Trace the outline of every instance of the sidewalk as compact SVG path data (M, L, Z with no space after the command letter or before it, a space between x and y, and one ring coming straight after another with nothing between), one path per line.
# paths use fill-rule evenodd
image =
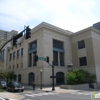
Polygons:
M0 92L0 97L6 98L10 100L19 100L25 97L23 96L21 96L15 93L12 93L4 91L5 92Z
M60 87L56 86L54 91L53 92L65 93L69 93L79 91L81 90L77 90L65 89L61 89ZM52 91L52 87L42 87L42 89L39 88L41 87L36 87L36 90L41 91L47 92L51 92ZM25 90L33 90L32 86L25 86Z

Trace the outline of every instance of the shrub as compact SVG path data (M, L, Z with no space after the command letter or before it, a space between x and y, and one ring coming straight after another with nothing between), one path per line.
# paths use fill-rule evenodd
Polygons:
M89 83L93 83L94 82L96 78L95 75L88 73L87 71L81 70L75 69L77 70L72 71L67 73L66 78L67 84L72 85L78 84Z

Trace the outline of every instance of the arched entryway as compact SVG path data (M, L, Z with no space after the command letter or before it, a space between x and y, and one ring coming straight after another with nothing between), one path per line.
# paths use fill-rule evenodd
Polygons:
M57 72L56 75L56 83L57 85L61 85L65 83L64 80L64 73L62 72Z
M29 85L33 85L32 84L35 80L35 75L32 71L30 74L29 72Z
M18 77L18 82L22 83L21 82L21 74L19 74Z

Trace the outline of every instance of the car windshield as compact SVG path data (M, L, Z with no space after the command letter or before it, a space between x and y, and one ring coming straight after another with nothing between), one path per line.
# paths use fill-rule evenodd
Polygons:
M16 86L21 85L21 84L17 82L13 82L14 85Z
M6 82L5 81L1 81L1 84L6 84Z

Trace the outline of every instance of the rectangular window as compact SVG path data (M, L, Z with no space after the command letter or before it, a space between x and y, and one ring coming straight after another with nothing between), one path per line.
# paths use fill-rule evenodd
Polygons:
M32 63L31 59L32 61L32 54L30 52L29 57L29 67L31 67Z
M21 56L23 56L23 48L21 48Z
M15 58L15 52L13 52L13 61Z
M33 61L33 66L36 66L37 65L36 61ZM37 51L36 53L35 51L33 56L36 55ZM34 60L34 57L33 58Z
M23 68L23 63L21 63L21 68Z
M31 43L30 46L31 51L32 49L36 49L37 47L37 41L35 41Z
M19 68L19 64L17 64L17 70Z
M63 42L57 40L53 40L53 47L61 49L63 49Z
M64 66L64 53L60 53L62 52L58 53L60 54L60 66Z
M13 64L13 68L14 70L14 66Z
M2 57L3 60L4 58L4 48L1 53Z
M5 39L7 39L7 33L5 31L4 38Z
M12 57L12 53L11 52L9 60L11 61Z
M54 51L53 52L53 59L54 61L53 62L54 66L58 66L58 52Z
M87 61L86 57L83 57L79 58L80 67L81 66L86 66L87 65Z
M9 66L9 70L11 70L11 66Z
M17 58L19 58L20 52L21 51L17 50Z
M85 48L85 44L84 40L80 40L82 41L78 41L78 49L82 49Z

